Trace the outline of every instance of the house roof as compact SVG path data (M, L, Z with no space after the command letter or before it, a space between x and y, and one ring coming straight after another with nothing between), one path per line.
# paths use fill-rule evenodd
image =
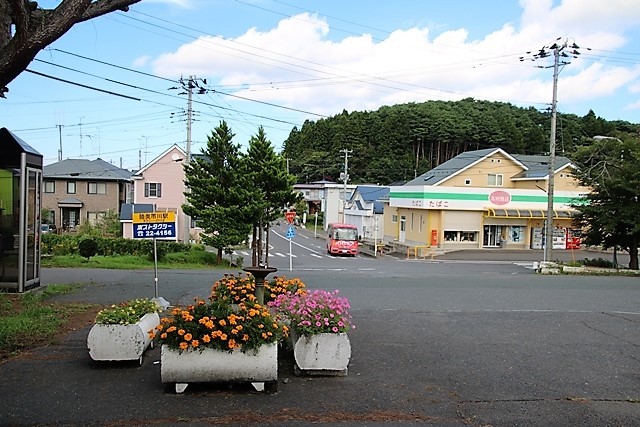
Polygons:
M360 185L356 187L356 188L351 198L353 198L358 192L362 198L366 202L374 202L380 198L388 194L390 190L389 187L370 185L372 186Z
M437 185L462 172L490 156L496 153L500 153L522 167L522 171L511 178L520 180L531 179L545 179L548 175L548 166L549 156L517 155L510 155L500 148L488 148L490 149L476 150L464 152L406 183L405 185ZM558 155L555 160L555 172L572 165L569 159Z
M67 159L43 167L43 178L106 180L115 181L127 181L131 180L132 172L118 167L99 158L95 160L83 159Z
M132 215L134 211L135 206L135 213L143 213L154 212L155 208L154 204L137 204L125 203L121 205L120 217L120 221L132 221Z
M135 172L134 177L137 177L138 179L143 176L143 173L151 166L157 162L172 150L176 149L180 152L183 157L186 157L186 153L178 144L174 144L166 150L148 163L141 169ZM179 161L183 159L173 159L176 161ZM192 156L193 158L193 153Z

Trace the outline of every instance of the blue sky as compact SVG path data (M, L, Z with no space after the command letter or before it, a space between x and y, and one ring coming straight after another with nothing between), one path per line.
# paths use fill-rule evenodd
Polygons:
M552 59L519 61L560 39L578 45L581 55L560 70L558 86L558 112L583 115L591 109L607 120L625 120L640 124L640 5L637 0L520 0L449 1L417 0L376 1L352 0L142 0L127 13L117 12L74 26L67 34L39 54L29 70L112 93L99 92L25 71L9 85L8 99L0 100L0 126L7 127L43 154L47 165L56 161L61 140L63 158L100 158L130 169L138 169L176 142L185 149L187 97L179 84L194 75L203 93L193 95L192 151L199 153L212 129L224 118L236 134L235 142L244 146L261 125L278 151L294 126L346 111L375 110L384 105L432 100L456 100L469 97L548 109L552 98ZM38 1L41 7L55 7L59 1Z

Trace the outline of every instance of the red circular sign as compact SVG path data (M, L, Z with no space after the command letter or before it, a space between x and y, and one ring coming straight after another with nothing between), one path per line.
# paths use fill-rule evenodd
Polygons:
M489 200L492 204L499 205L504 205L508 204L511 200L511 197L509 193L505 191L499 190L500 191L495 191L490 194L489 196Z

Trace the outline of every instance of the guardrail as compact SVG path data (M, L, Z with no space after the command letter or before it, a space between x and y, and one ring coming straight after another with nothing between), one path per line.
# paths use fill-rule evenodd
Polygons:
M415 246L413 247L407 248L407 259L414 259L425 259L429 257L433 260L436 253L430 246Z

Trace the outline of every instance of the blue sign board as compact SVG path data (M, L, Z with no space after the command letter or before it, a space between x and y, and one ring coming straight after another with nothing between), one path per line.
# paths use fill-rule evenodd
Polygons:
M294 227L290 225L286 233L286 238L292 239L291 238L295 237L295 231Z
M133 223L133 238L176 238L176 231L175 222L160 222L156 223Z

